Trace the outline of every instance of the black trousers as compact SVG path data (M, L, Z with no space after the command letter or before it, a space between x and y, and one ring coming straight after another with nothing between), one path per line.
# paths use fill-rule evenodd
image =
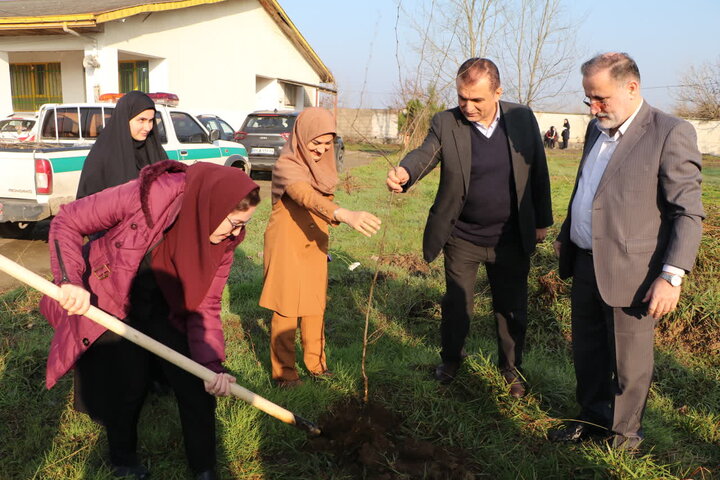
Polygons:
M157 361L176 397L182 426L186 455L191 469L197 473L214 468L216 460L215 439L215 397L205 391L203 381L108 330L80 358L75 367L75 389L76 407L106 427L111 462L116 465L134 465L139 463L137 452L137 427L140 414L149 387L151 362ZM187 356L189 351L186 335L180 332L169 323L167 306L163 300L158 299L142 302L140 308L136 308L127 321L130 325L171 348Z
M576 257L571 295L572 349L577 382L577 399L581 408L580 419L600 425L631 441L641 440L643 436L641 423L652 378L654 360L653 351L655 319L646 314L647 307L615 308L608 305L601 298L596 281L592 255L579 251Z
M441 342L442 348L441 355L443 362L460 362L462 349L469 330L470 320L473 314L473 300L478 269L482 262L485 266L492 296L494 315L496 320L499 366L501 370L506 371L521 367L523 350L527 325L527 281L529 270L530 259L518 243L501 244L496 247L482 247L452 235L444 247L446 286L446 293L442 301Z

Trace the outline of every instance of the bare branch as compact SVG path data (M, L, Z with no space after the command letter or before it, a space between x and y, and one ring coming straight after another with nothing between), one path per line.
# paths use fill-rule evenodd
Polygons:
M681 80L682 85L676 94L676 101L675 110L677 114L683 117L707 120L715 120L720 119L720 57L714 62L707 62L695 67L690 67Z

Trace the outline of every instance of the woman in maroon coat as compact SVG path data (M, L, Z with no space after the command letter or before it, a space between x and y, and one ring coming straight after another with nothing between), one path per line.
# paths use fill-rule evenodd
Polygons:
M49 388L72 367L76 370L75 403L106 428L111 461L115 475L143 479L149 475L137 457L137 423L147 390L150 353L83 316L91 303L218 373L213 382L205 382L162 360L162 368L178 401L188 461L198 480L215 478L215 396L227 395L234 378L223 371L224 341L220 317L221 297L233 261L234 249L244 238L245 228L259 201L258 186L240 170L201 162L188 167L179 162L166 161L143 168L138 179L65 205L50 225L51 266L62 293L59 303L45 296L41 302L41 311L55 329L48 359L46 384ZM105 234L83 245L83 237L106 230Z

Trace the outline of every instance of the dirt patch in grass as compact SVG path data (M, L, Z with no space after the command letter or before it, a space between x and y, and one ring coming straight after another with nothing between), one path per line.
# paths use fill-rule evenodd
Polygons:
M713 295L707 296L705 292L717 291L719 286L720 244L720 208L713 204L705 205L707 217L703 225L703 241L693 270L690 274L694 282L692 288L683 288L681 302L693 306L683 315L676 315L660 321L656 330L659 344L706 356L716 364L720 364L720 339L717 334L720 324L718 318L718 306Z
M355 399L337 404L318 421L323 435L309 440L308 448L313 451L327 452L334 456L340 465L353 473L355 478L371 478L377 480L406 479L422 478L432 480L466 480L474 479L479 471L478 466L469 461L469 454L461 449L445 448L425 440L414 438L402 432L402 418L379 404L372 403L365 405Z
M715 319L714 312L709 312L701 308L694 310L691 319L684 319L673 321L659 322L656 332L659 344L675 348L679 347L684 350L705 356L715 360L714 364L720 362L720 340L717 335L717 329L718 325Z
M569 292L569 290L566 283L561 280L555 270L551 270L547 274L539 276L537 280L540 287L537 295L540 303L544 306L549 306L555 303L560 296L566 296Z
M374 271L357 269L353 274L345 274L341 276L333 275L329 276L329 286L338 285L352 286L355 285L369 285L372 281L375 275ZM398 276L395 272L379 271L377 273L377 283L382 284L391 280L396 280Z
M389 254L381 256L378 260L379 264L392 266L400 268L406 271L411 275L422 276L427 276L430 272L430 267L422 258L414 254Z

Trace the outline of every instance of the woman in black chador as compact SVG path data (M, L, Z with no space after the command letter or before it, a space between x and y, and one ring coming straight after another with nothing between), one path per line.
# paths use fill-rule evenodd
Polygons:
M563 125L563 129L561 133L561 138L562 140L560 148L565 150L568 146L568 142L570 134L570 125L568 119L565 119Z
M144 166L168 159L156 132L155 107L153 100L141 91L131 91L123 96L118 102L110 119L87 156L81 174L76 198L85 197L110 187L125 183L138 177L139 172Z

